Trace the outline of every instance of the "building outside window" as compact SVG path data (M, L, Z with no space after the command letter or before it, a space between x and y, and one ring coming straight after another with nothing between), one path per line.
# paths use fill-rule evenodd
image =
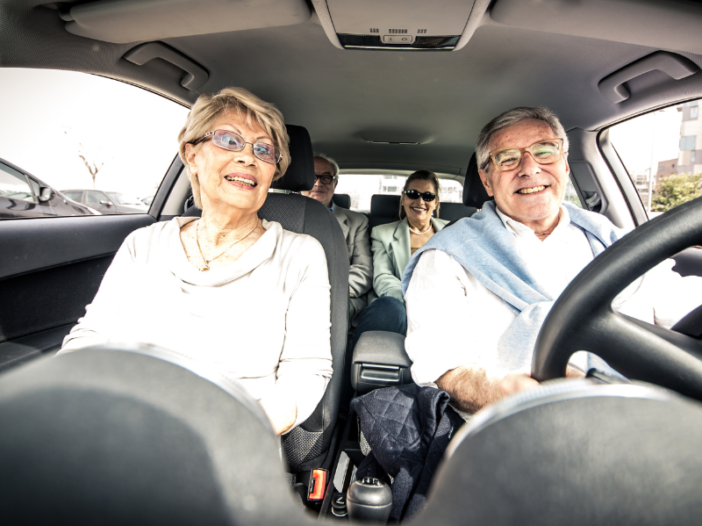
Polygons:
M696 136L684 136L680 138L680 150L685 151L694 150L695 148Z

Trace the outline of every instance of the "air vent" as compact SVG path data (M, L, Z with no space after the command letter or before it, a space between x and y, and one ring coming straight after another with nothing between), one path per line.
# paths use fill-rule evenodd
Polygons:
M418 29L417 32L417 34L425 34L427 33L427 29Z
M372 33L377 33L375 34L379 33L379 29L377 28L370 28L369 32Z
M405 29L390 29L388 30L389 34L407 34L409 30Z

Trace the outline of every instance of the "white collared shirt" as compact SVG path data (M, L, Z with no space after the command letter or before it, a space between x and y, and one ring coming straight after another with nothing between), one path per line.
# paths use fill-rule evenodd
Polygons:
M511 371L497 360L497 342L517 316L499 296L489 290L444 251L428 250L420 256L405 296L408 319L408 330L405 347L412 362L412 377L417 384L435 386L434 382L446 372L463 365L484 368L490 377L498 378L510 373L529 373L529 370ZM571 223L567 210L562 206L559 224L545 240L541 241L530 228L497 211L505 227L516 236L518 250L529 270L548 294L555 300L572 280L594 257L588 240L583 232ZM616 298L613 306L618 311L649 323L670 327L702 302L702 278L681 276L671 271L674 261L667 260L653 269L641 280L629 287ZM584 352L571 358L572 365L583 369Z

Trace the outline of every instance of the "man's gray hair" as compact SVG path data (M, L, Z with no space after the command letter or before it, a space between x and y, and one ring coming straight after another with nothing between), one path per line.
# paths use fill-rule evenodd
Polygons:
M503 129L516 124L525 120L534 119L546 122L551 128L558 138L562 138L564 152L569 151L569 143L567 135L564 128L555 114L547 108L543 107L518 107L506 111L490 121L480 132L476 145L476 158L478 167L483 170L487 169L489 162L489 144L491 139L494 134Z
M338 164L330 157L324 154L318 153L317 153L313 155L316 158L320 158L328 162L332 167L334 172L333 175L334 179L338 179L339 169L340 171Z

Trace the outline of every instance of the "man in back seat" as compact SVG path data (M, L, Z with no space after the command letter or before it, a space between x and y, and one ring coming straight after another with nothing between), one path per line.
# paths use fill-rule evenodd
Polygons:
M563 202L569 171L567 134L556 116L546 108L514 108L493 119L481 132L475 148L480 177L492 201L486 202L481 212L438 233L412 257L402 278L408 317L408 332L405 344L408 355L413 360L412 375L417 384L434 385L448 392L456 408L471 413L507 394L539 385L529 376L536 337L552 305L575 276L599 254L626 233L603 216ZM613 304L613 309L646 322L669 327L699 305L702 294L702 278L681 276L671 270L675 262L670 259L657 266L618 295ZM577 353L571 358L567 376L582 375L591 365L606 368L606 364L591 354Z
M335 161L329 157L319 154L314 157L314 163L316 180L312 190L301 192L306 196L318 200L330 209L339 222L346 241L349 254L349 292L350 296L349 313L349 319L352 325L356 326L363 310L367 304L366 293L371 289L373 280L372 261L368 228L368 220L366 216L334 205L332 201L333 195L338 182L339 167Z

